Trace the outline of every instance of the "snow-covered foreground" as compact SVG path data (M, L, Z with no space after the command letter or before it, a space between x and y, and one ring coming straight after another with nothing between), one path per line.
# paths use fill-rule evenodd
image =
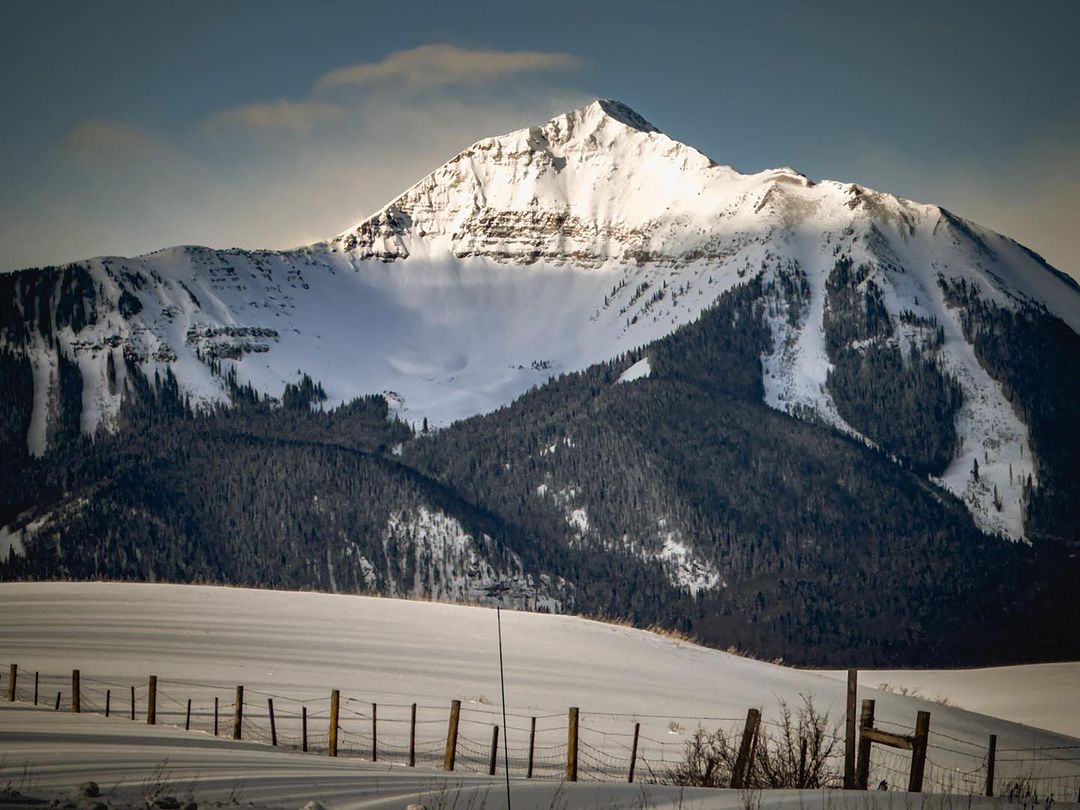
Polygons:
M208 796L224 797L239 776L246 783L245 800L286 805L316 797L343 806L401 807L426 789L443 790L439 765L451 699L463 700L459 764L461 770L485 770L492 724L501 725L495 612L490 609L361 597L188 586L81 583L0 584L0 656L7 688L7 663L19 664L19 697L32 700L33 673L39 672L40 699L50 709L6 705L0 715L0 742L10 764L30 762L42 789L64 789L88 777L107 785L121 769L130 784L165 759ZM823 674L795 670L733 656L638 630L561 616L508 612L503 614L511 771L521 776L531 717L537 717L537 776L554 776L562 770L568 706L581 707L581 778L625 780L626 753L635 721L642 725L637 778L663 777L698 724L734 734L750 706L762 708L767 722L775 718L778 698L794 702L807 694L837 722L843 715L844 682ZM980 791L987 735L999 735L999 782L1022 776L1041 790L1075 798L1080 781L1080 739L892 694L860 689L860 697L876 698L879 726L894 731L910 730L918 708L932 712L927 790ZM57 691L69 706L71 669L80 668L84 711L100 709L108 687L113 714L128 715L133 684L139 721L144 717L147 675L159 677L158 711L160 722L184 725L187 699L192 701L192 731L146 727L143 722L52 712ZM300 702L309 710L309 744L325 745L328 695L334 688L342 690L342 745L348 759L290 753L253 741L267 738L266 700L273 697L281 747L298 742ZM565 807L640 806L639 787L611 782L574 786ZM231 731L233 688L245 685L245 743L214 739L211 733L213 697L219 698L221 735ZM872 777L900 787L907 768L901 754L875 748ZM548 807L556 783L514 781L524 806ZM417 769L401 766L407 746L409 710L417 702ZM739 795L713 792L698 805L682 800L685 806L738 806ZM460 772L452 776L485 793L499 780ZM372 702L378 703L378 763L370 760ZM678 803L678 791L659 792L648 806ZM1070 700L1069 694L1044 694L1047 702ZM493 788L485 806L501 806ZM783 801L819 803L793 794Z
M406 767L276 752L258 744L219 740L178 730L88 716L65 714L18 704L0 704L0 747L9 755L5 766L0 767L0 786L9 783L36 796L68 795L84 780L94 777L110 807L140 806L146 793L163 787L163 793L185 800L192 796L205 808L210 805L267 808L298 808L313 799L334 810L402 810L414 802L430 810L453 807L457 810L499 810L506 807L505 784L499 776L455 775ZM871 792L854 794L837 791L773 791L756 795L736 791L620 783L512 782L512 807L522 810L570 810L636 808L655 810L742 810L758 799L761 807L801 810L984 810L1015 807L1034 808L1035 803L964 797Z

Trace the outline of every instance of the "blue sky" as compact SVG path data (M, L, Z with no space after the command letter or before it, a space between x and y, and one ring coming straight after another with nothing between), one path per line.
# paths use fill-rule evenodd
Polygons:
M8 0L0 9L6 43L0 54L0 268L59 262L104 253L130 254L179 243L278 248L324 238L349 226L475 139L535 123L596 97L617 97L673 136L744 172L788 164L811 176L854 181L946 207L1021 240L1063 269L1080 277L1080 248L1071 234L1080 220L1080 52L1080 3L663 2L425 3L351 2L24 3Z

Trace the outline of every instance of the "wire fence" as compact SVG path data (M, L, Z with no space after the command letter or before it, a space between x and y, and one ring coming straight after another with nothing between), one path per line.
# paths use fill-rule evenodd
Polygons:
M331 695L289 696L245 687L241 697L236 686L166 678L136 682L78 675L78 710L146 724L152 697L156 724L324 756L331 751ZM580 712L576 740L576 777L587 781L628 781L677 783L693 751L694 730L707 731L706 739L732 753L740 747L746 718ZM1024 799L1080 800L1080 745L996 747L991 780L988 740L962 739L930 728L925 761L924 792L983 796L989 787L995 795ZM506 711L490 704L461 705L454 750L454 771L477 773L509 773L512 778L567 779L571 745L566 713L530 714ZM450 705L368 701L358 696L340 695L335 756L440 770L446 765L451 711ZM18 671L13 684L9 665L0 665L0 699L13 699L68 713L74 710L72 674ZM772 787L759 765L764 755L780 756L799 730L781 719L764 720L754 738L746 780L749 787ZM873 745L867 777L869 789L906 790L912 766L912 752ZM840 787L844 766L844 740L838 728L830 729L815 749L823 753L821 787ZM874 726L901 735L912 734L911 725L878 718ZM492 752L494 726L500 726L498 749Z

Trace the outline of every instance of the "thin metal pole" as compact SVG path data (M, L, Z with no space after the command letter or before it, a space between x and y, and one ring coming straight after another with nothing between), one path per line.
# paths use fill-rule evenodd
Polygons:
M511 810L511 798L508 753L508 729L507 724L505 683L501 626L501 611L499 605L496 605L498 636L501 700L502 705L503 723L504 766L507 802L507 810Z

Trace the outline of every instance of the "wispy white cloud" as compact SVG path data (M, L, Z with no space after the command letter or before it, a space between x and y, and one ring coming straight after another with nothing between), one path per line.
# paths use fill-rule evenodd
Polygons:
M290 101L286 98L270 102L246 104L214 113L207 117L202 124L203 130L211 133L241 129L272 131L282 131L308 135L319 125L328 122L341 120L344 116L344 110L335 104L311 100Z
M469 82L487 81L530 72L574 69L583 64L579 58L570 54L557 52L513 51L468 49L448 44L430 44L391 53L379 62L355 64L326 73L316 84L316 92L322 92L336 88L384 83L399 83L411 88L436 87Z
M572 69L582 64L578 58L566 53L469 49L447 44L431 44L391 53L379 62L357 64L336 69L318 79L310 98L294 100L283 98L272 101L247 103L212 113L201 122L198 129L207 135L241 131L256 131L311 135L320 125L341 120L363 103L365 95L390 91L407 94L433 89L511 79L535 72ZM333 89L348 87L365 91L361 96L354 95L332 102L317 95Z

